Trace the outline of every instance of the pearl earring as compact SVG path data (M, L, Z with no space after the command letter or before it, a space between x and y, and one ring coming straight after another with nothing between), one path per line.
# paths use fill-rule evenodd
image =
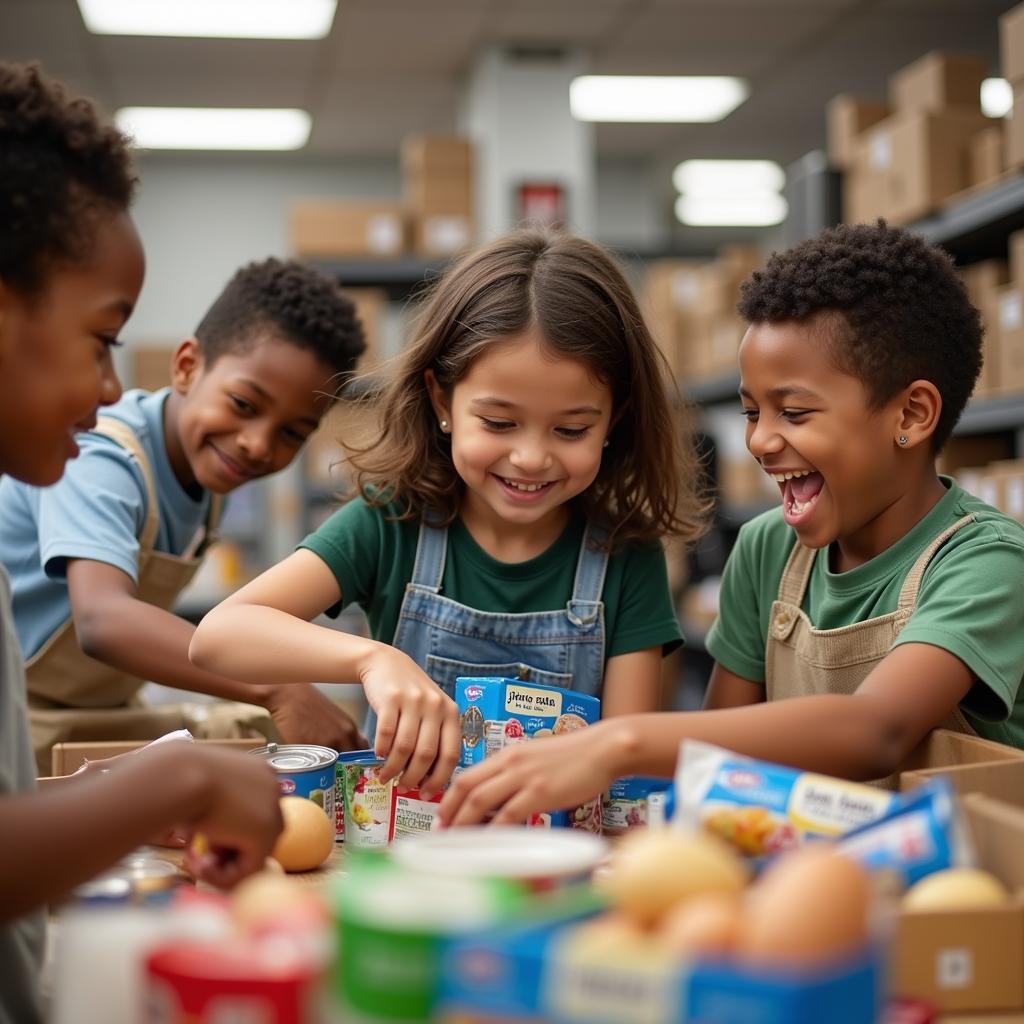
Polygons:
M900 435L897 440L899 445L903 446L907 445L909 440L906 435Z
M447 419L442 419L440 422L440 427L442 431L446 432L448 428L448 423Z
M609 446L609 440L605 440L603 443L603 447L606 448Z

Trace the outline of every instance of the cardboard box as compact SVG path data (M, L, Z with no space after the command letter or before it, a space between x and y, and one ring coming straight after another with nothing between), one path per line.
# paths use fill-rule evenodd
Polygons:
M900 779L900 790L909 790L923 784L940 775L948 779L956 792L962 796L972 793L979 793L1024 809L1024 752L1022 756L1000 761L903 772Z
M868 222L882 216L894 224L903 224L924 217L969 184L969 142L977 132L991 124L990 120L970 110L940 112L898 113L867 130L857 144L852 171L854 185L847 195L846 220L853 222Z
M985 186L993 183L1000 177L1005 167L1004 152L1004 143L1005 133L1004 128L1001 124L987 127L978 132L970 142L969 153L969 177L971 186Z
M927 1000L943 1011L1019 1010L1024 1004L1024 901L1024 856L1024 809L1007 805L980 794L969 794L961 800L975 844L979 865L999 877L1013 894L1008 904L999 907L969 910L899 912L891 960L891 990L895 996Z
M944 729L936 729L931 731L901 766L901 773L930 769L1024 758L1024 752L993 741Z
M848 94L841 94L834 97L827 106L827 144L829 160L834 167L845 170L852 164L856 142L866 129L889 116L893 109L884 101L859 97Z
M960 107L980 114L980 91L982 82L989 72L986 58L972 54L955 54L933 51L890 76L889 83L890 102L897 111L905 113L929 112L937 113Z
M362 323L366 340L366 350L357 365L357 372L364 372L375 368L384 357L383 346L384 323L388 302L387 291L379 288L351 288L343 286L344 293L355 303L357 315Z
M1024 83L1019 83L1014 86L1013 97L1013 105L1010 115L1003 121L1004 137L1004 157L1006 169L1016 169L1024 164Z
M986 397L999 393L1002 385L999 349L1000 345L1000 333L998 309L998 289L1010 281L1010 272L1007 263L1001 260L986 260L963 268L960 272L966 286L969 300L980 311L984 330L983 343L983 364L981 373L974 392L974 397ZM988 460L978 459L977 464Z
M1024 286L1014 283L997 289L996 298L999 338L999 367L1000 387L1003 392L1014 393L1024 391Z
M313 433L303 449L303 462L306 479L312 485L342 494L348 490L351 482L344 459L346 444L365 445L379 435L379 406L369 398L354 401L344 400L337 402L325 416L317 430Z
M1008 239L1009 269L1009 280L1015 282L1024 284L1024 229L1011 234Z
M939 456L937 469L940 473L957 476L966 468L971 469L984 466L989 463L1010 458L1013 454L1013 439L1005 434L980 434L963 436L955 435L949 439Z
M1024 4L1020 4L1004 14L999 19L1001 74L1015 86L1024 79Z
M309 200L297 203L292 208L290 221L292 250L296 256L314 258L368 257L373 258L394 258L406 252L406 211L398 202Z
M427 177L467 178L472 176L473 160L473 146L469 138L454 136L418 135L405 138L401 148L402 173L406 182Z
M701 376L704 371L702 349L693 342L695 331L695 312L706 271L703 265L695 261L675 260L660 260L651 263L647 269L641 295L641 304L648 326L657 345L665 357L674 376L678 379L687 376Z
M721 458L719 465L719 493L722 500L733 505L744 505L767 504L780 501L778 485L768 475L756 460L748 456Z
M401 154L404 196L412 218L413 248L420 255L428 257L447 257L466 250L474 243L473 147L467 138L436 136L415 136L404 141Z
M135 346L130 349L131 387L154 391L162 388L171 383L171 363L176 347L172 346L146 347Z

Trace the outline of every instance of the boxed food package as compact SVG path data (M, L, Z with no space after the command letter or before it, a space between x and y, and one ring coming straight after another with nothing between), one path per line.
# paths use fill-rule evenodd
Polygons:
M988 61L979 55L946 53L932 51L890 76L889 87L891 104L900 112L939 112L958 107L980 112L980 91L982 82L988 74Z
M847 221L868 222L883 216L892 223L903 224L931 213L946 200L969 185L969 151L971 138L993 123L981 114L965 108L940 112L924 111L900 112L868 129L857 143L851 174L852 182L845 198Z
M976 134L971 141L969 151L969 159L970 165L969 180L970 186L983 186L990 185L999 178L1004 169L1004 129L1002 125L994 125L983 129Z
M561 1024L676 1024L683 1021L713 1021L720 1024L870 1024L878 1019L882 972L877 956L870 953L826 970L779 974L716 961L685 961L669 950L649 944L626 956L611 937L605 942L585 941L581 927L587 919L578 917L551 923L505 927L454 940L442 959L441 1019L450 1023L469 1020L502 1022L557 1021Z
M1024 4L1019 4L1001 16L999 22L1001 74L1015 86L1024 79Z
M455 693L462 724L462 746L460 766L469 767L513 744L573 731L592 725L600 719L600 702L598 698L566 689L534 682L500 677L458 677L455 684Z
M827 106L827 140L829 160L834 167L845 170L852 164L856 141L865 130L889 116L892 110L888 103L880 100L863 98L848 94L841 94L834 97Z
M964 909L901 910L898 916L890 961L891 989L896 996L926 1000L941 1011L1018 1010L1024 1006L1024 917L1024 809L1008 805L977 792L963 797L962 803L972 834L980 867L1002 881L1010 895L1004 904Z
M295 256L313 258L333 258L350 257L393 258L406 251L406 211L398 202L322 200L305 200L292 206L290 221L292 250Z

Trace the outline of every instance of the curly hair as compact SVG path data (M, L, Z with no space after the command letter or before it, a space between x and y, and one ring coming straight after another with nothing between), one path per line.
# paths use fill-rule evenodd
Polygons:
M821 315L836 315L822 334L839 369L861 380L872 408L880 408L900 390L919 378L933 382L942 397L942 408L933 437L934 450L940 449L952 432L975 386L982 364L982 327L979 313L972 304L948 254L917 235L879 220L876 224L840 225L771 258L765 269L754 273L742 286L738 311L749 322L803 321Z
M682 409L671 404L672 377L644 322L630 287L610 256L597 245L567 234L527 229L506 236L463 258L436 285L420 316L414 338L401 355L378 403L377 434L364 448L348 443L357 489L373 504L396 503L405 519L428 513L449 524L458 514L464 488L453 464L449 439L438 430L423 374L429 369L448 393L468 372L474 361L495 345L537 326L548 348L557 355L582 362L612 390L614 423L596 480L575 501L587 517L599 519L609 531L608 547L653 541L672 534L691 541L702 531L706 504L698 493L700 474L693 446L683 443L686 430Z
M336 393L347 382L366 346L363 328L352 300L346 296L334 279L298 261L270 258L247 264L237 271L203 317L194 333L208 365L227 352L249 351L260 338L260 331L267 328L290 343L310 351L338 374Z
M47 77L37 64L0 63L0 225L0 280L23 295L38 293L53 265L78 263L88 258L98 221L105 215L126 210L131 203L137 180L130 160L130 143L126 136L102 119L92 101L70 95L63 85Z

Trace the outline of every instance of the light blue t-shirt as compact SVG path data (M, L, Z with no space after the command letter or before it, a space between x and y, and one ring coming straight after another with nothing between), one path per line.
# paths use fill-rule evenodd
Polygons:
M134 456L106 436L90 433L77 436L82 454L68 463L61 481L49 488L36 488L6 477L0 480L0 558L11 579L15 625L24 656L29 659L71 614L65 574L66 559L82 558L114 565L138 583L138 541L149 507L143 472ZM134 431L149 459L158 496L160 521L154 549L177 556L185 552L205 522L210 496L205 491L198 501L189 495L177 479L169 461L163 427L163 410L169 387L156 392L129 390L117 404L102 410L100 415L120 419Z

